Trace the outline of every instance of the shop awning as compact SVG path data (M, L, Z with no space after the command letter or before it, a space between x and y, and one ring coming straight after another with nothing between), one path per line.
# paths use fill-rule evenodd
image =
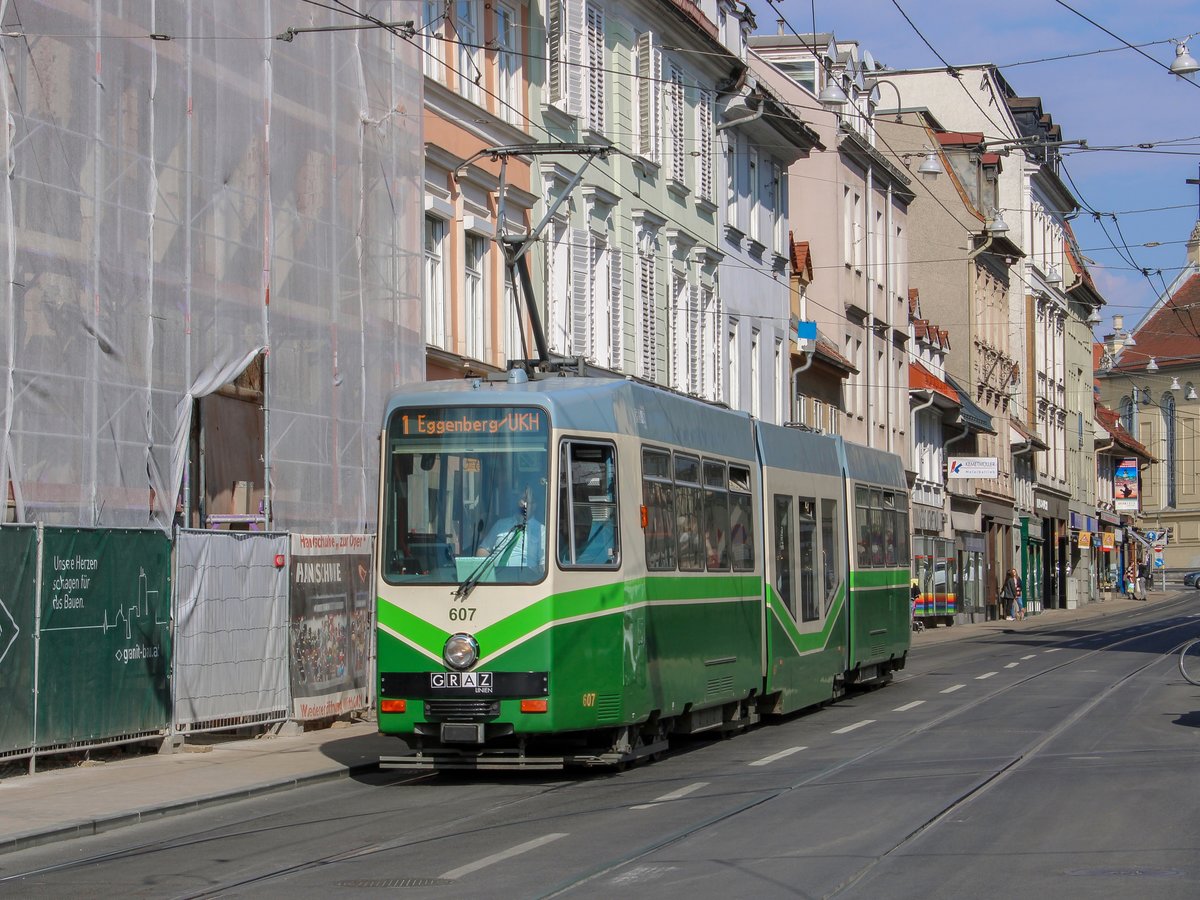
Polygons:
M910 362L909 367L909 391L929 392L935 395L935 400L941 400L940 406L958 407L960 402L958 392L952 388L919 362Z
M1151 542L1131 528L1126 528L1126 534L1140 543L1148 549L1152 548Z

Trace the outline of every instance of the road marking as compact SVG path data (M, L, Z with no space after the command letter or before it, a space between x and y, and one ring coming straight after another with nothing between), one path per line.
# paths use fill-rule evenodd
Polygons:
M961 689L966 686L963 684L959 684L950 687L941 691L940 693L945 694L952 693Z
M1010 669L1019 666L1019 662L1012 662L1005 665L1005 669Z
M994 676L999 673L993 671L992 672L988 672L976 677L975 681L976 680L984 680Z
M567 836L567 833L551 833L543 836L445 872L439 878L453 880L474 872L498 862L533 850Z
M648 803L632 806L631 809L647 809L664 802L667 802L679 799L707 786L708 782L698 782L678 789L661 796Z
M1021 660L1027 660L1035 658L1035 654L1031 654L1021 657Z
M896 708L892 711L901 712L910 710L924 703L924 700L916 700Z
M1059 651L1064 648L1058 647L1053 647L1055 648L1050 648L1043 651L1045 653L1051 653Z
M844 734L875 722L877 720L864 720L833 731L830 733L837 734Z
M803 746L796 746L778 752L758 760L749 763L748 766L764 766L807 748Z

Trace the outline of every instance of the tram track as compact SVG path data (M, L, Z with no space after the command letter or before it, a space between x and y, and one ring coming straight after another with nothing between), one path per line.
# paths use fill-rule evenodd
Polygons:
M691 824L650 844L599 865L536 896L540 900L559 897L714 826L725 824L749 811L780 799L793 791L822 782L831 776L903 744L984 704L1037 680L1129 643L1197 624L1196 620L1188 619L1133 635L1121 636L1101 646L1092 648L1070 647L1084 653L990 691L889 739L859 754L734 808ZM1077 708L1050 731L1038 737L906 834L890 848L852 874L823 897L832 898L846 893L868 876L878 865L999 784L1034 758L1043 748L1076 724L1104 700L1138 675L1177 653L1179 644L1122 676ZM1176 607L1185 606L1188 599L1171 602Z
M1083 647L1074 640L1063 642L1063 649L1074 649L1079 654L981 694L852 756L760 796L751 797L722 812L698 819L557 883L536 896L543 898L559 897L655 853L811 785L815 785L904 744L1008 692L1019 690L1041 679L1127 644L1197 625L1197 619L1182 619L1133 634L1124 633L1128 626L1122 625L1100 646ZM981 777L864 866L852 873L826 896L836 896L849 892L880 865L1033 760L1047 744L1066 732L1118 689L1174 652L1165 651L1117 679L1065 717L1057 726L1032 741ZM203 898L260 886L293 876L399 849L428 845L471 833L471 824L486 820L502 810L518 808L580 784L576 779L500 803L492 803L458 820L450 833L405 835L386 841L372 842L289 865L279 866L176 895L180 898ZM242 831L217 833L213 831L171 840L149 842L134 847L0 877L0 884L144 856L181 850L213 841L236 839L239 834L252 834L263 817L253 817L233 826ZM422 773L397 779L388 786L409 786L436 780L437 773ZM1173 612L1190 602L1185 598L1155 607L1157 612ZM1020 633L1025 636L1054 636L1049 626L1045 631L1029 629ZM930 676L924 672L908 680L908 684Z

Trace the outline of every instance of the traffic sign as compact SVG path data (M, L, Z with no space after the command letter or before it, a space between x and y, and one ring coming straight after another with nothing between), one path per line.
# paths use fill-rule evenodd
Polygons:
M1152 550L1157 554L1162 554L1165 550L1165 543L1157 541L1152 544Z
M1165 567L1165 560L1161 556L1154 559L1154 566L1156 569Z

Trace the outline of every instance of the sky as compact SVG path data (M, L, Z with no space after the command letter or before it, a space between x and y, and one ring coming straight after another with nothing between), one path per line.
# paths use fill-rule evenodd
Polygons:
M994 63L1019 96L1038 96L1067 140L1086 139L1089 150L1063 147L1063 179L1084 208L1071 222L1094 280L1106 302L1097 336L1112 332L1112 314L1123 314L1127 330L1133 328L1185 263L1185 243L1200 214L1200 188L1185 181L1200 178L1200 82L1179 79L1164 68L1176 58L1174 42L1200 31L1200 4L1195 0L1063 0L1008 0L996 6L963 0L750 0L760 33L777 33L782 13L784 33L813 31L831 32L840 40L855 40L879 62L893 69L939 67L938 54L952 65ZM1200 59L1200 33L1188 45L1193 57ZM1125 45L1137 45L1151 60ZM1136 146L1148 143L1157 145L1149 151Z

